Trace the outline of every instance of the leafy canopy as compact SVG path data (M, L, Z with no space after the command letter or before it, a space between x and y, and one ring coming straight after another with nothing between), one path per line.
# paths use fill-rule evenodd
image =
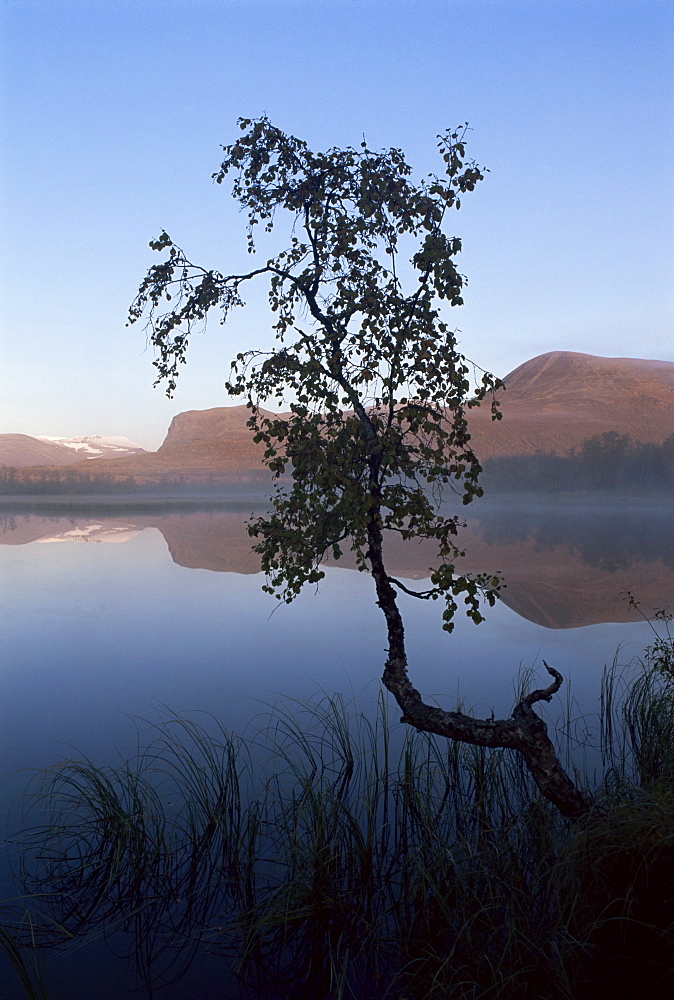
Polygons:
M456 337L441 312L441 301L460 307L466 281L455 265L462 241L444 232L449 213L485 175L466 155L466 127L437 136L444 171L414 183L401 149L374 152L366 144L316 153L263 118L238 120L242 136L224 148L224 161L213 176L218 185L233 174L233 194L248 215L248 253L256 253L255 226L262 224L267 234L278 228L281 211L290 222L284 249L247 273L225 274L193 265L165 231L149 245L166 258L150 269L129 312L131 323L147 314L159 378L171 396L193 332L215 308L224 322L233 306L242 305L241 286L265 275L278 345L273 351L238 353L226 387L232 395L244 397L250 409L249 425L276 480L272 513L249 524L268 581L266 589L289 603L306 583L316 583L325 575L321 565L328 554L338 559L345 543L354 548L360 569L371 570L380 562L382 531L394 531L406 539L434 539L439 557L427 590L418 592L388 576L394 587L419 597L445 600L444 627L450 629L460 595L472 620L480 621L479 592L493 604L500 582L494 577L456 575L458 517L442 510L442 490L451 487L467 504L482 493L477 481L481 468L470 446L465 411L490 395L493 418L500 418L494 393L500 383L486 372L471 397L468 361L458 352ZM267 401L277 405L290 398L290 413L275 415L260 408ZM404 248L412 241L414 252L405 259Z

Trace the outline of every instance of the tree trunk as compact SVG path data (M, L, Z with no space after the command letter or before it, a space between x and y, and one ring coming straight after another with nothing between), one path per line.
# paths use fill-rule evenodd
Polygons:
M577 787L561 765L544 721L535 713L532 706L539 701L550 701L562 684L562 674L543 663L553 679L549 687L530 692L517 704L510 718L502 720L477 719L460 712L448 711L426 704L408 677L403 623L397 603L396 593L385 570L382 554L382 535L378 524L372 522L368 529L371 572L375 582L378 603L386 619L389 647L382 681L395 699L403 714L401 720L421 731L433 733L447 738L485 747L514 749L520 752L540 792L566 817L578 819L587 814L593 805Z

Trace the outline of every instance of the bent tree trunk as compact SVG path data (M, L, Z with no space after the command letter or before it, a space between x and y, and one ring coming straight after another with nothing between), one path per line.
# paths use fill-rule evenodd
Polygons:
M497 720L476 719L461 712L448 711L426 704L408 677L403 620L398 609L396 593L385 570L382 554L382 536L378 525L372 523L369 527L369 556L379 604L386 619L389 647L382 681L395 699L403 714L401 720L421 731L432 733L454 740L489 748L509 748L520 752L533 779L543 796L555 805L563 815L572 819L581 819L591 808L591 803L581 792L561 765L544 721L534 712L533 705L539 701L550 701L562 684L562 674L543 663L554 680L547 688L537 689L522 698L509 719Z

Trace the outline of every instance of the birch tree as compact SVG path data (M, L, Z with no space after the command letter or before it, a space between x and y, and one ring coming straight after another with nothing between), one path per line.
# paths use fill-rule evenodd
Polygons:
M471 447L467 416L471 406L486 405L498 420L498 379L483 371L471 382L472 367L460 351L447 312L462 305L466 280L456 265L462 241L451 233L449 221L486 173L466 153L467 125L437 136L440 170L416 182L400 148L372 151L367 144L317 153L264 118L239 120L240 138L223 149L224 159L213 177L218 184L232 180L232 192L247 216L248 249L255 265L241 273L227 273L194 264L164 230L150 245L163 259L149 270L131 307L130 322L145 318L156 356L157 380L172 395L193 333L214 312L225 322L232 308L243 305L242 289L253 281L266 281L276 340L272 351L241 351L232 362L227 391L245 400L250 412L248 425L275 480L271 512L248 524L267 579L265 590L290 603L306 584L317 584L323 578L325 558L339 559L346 546L354 550L359 570L371 574L389 640L382 681L398 703L405 724L451 739L520 751L540 791L567 816L578 817L590 806L560 764L543 720L533 710L537 701L550 700L562 683L561 674L547 666L552 683L521 698L508 719L481 719L426 703L410 678L401 605L405 600L440 601L443 628L450 633L460 608L477 624L483 620L482 609L496 600L501 582L496 576L461 572L460 518L444 501L451 490L467 505L481 495L479 462ZM391 575L387 568L387 540L394 533L406 540L431 540L438 555L425 585L417 588ZM257 229L284 236L278 253L261 262L256 252ZM273 415L262 406L289 401L289 414Z

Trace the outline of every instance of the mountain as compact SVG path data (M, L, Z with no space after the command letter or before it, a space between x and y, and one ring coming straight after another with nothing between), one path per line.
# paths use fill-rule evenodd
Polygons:
M541 451L565 456L589 437L613 430L629 435L634 441L660 443L674 432L674 363L635 359L613 359L569 352L550 352L524 363L505 377L505 389L497 393L504 419L493 422L486 406L469 410L469 424L474 449L481 461L497 455L531 455ZM243 406L184 412L173 419L166 438L154 457L147 456L115 466L132 475L160 468L190 477L259 478L262 448L254 444L246 423L249 411Z
M505 377L505 389L497 393L503 415L502 421L493 422L486 407L472 410L469 419L473 448L481 461L497 456L532 455L540 452L566 456L589 438L612 430L627 435L635 442L660 444L674 432L674 362L619 358L615 359L570 352L558 352L544 354L524 363Z
M504 419L492 422L487 405L469 410L469 425L474 450L481 461L498 456L530 456L541 452L563 456L580 447L586 439L612 430L627 435L635 442L660 444L674 433L674 362L622 358L614 359L561 351L544 354L521 365L504 378L505 388L497 393ZM263 445L256 445L246 424L249 414L245 405L183 412L174 417L162 446L154 453L140 451L117 458L112 447L107 449L102 462L103 442L125 440L96 438L72 439L69 446L60 439L37 441L21 435L0 435L0 443L3 438L19 438L43 448L57 448L60 458L37 458L33 463L64 464L63 454L74 454L73 442L81 442L88 450L100 446L102 455L74 465L68 472L69 481L93 482L96 477L121 484L132 479L140 486L199 488L235 484L269 485L269 474L262 464ZM21 483L53 483L59 479L55 471L37 469L23 473L9 491L19 492ZM0 457L0 463L18 465Z
M202 411L188 411L178 414L172 421L165 440L156 454L158 458L167 463L174 469L187 473L207 470L217 474L238 475L257 474L262 466L263 446L254 444L252 433L246 425L250 415L247 406L241 406L214 408ZM272 415L262 409L261 414Z
M174 486L181 483L202 486L230 483L250 483L269 484L269 475L262 462L263 446L254 444L251 432L246 425L249 415L247 407L243 405L182 412L172 419L165 441L156 452L107 458L104 464L96 460L74 466L72 471L85 474L98 473L121 481L132 477L139 485L164 484Z
M81 462L84 457L89 460L99 458L118 457L122 455L145 453L141 447L127 438L118 436L93 436L69 438L41 436L33 437L22 434L0 434L0 465L16 468L24 468L34 466L63 466Z
M74 455L74 461L78 461L83 458L90 459L99 458L120 457L126 455L147 452L140 445L123 436L106 436L96 435L71 438L51 437L39 435L37 439L46 442L51 442L64 446Z
M563 455L580 446L585 439L614 429L638 442L661 443L674 432L674 363L634 359L613 359L569 352L550 352L524 363L505 377L505 389L497 393L504 419L493 422L487 406L469 410L469 422L473 446L481 461L495 455L529 455L540 451ZM180 413L172 422L165 440L155 456L168 466L185 474L204 470L225 475L250 475L260 468L262 447L254 445L246 425L248 410L243 406Z
M80 460L79 456L59 444L22 434L1 434L0 439L0 466L7 466L17 468L44 465L58 466L71 464Z

